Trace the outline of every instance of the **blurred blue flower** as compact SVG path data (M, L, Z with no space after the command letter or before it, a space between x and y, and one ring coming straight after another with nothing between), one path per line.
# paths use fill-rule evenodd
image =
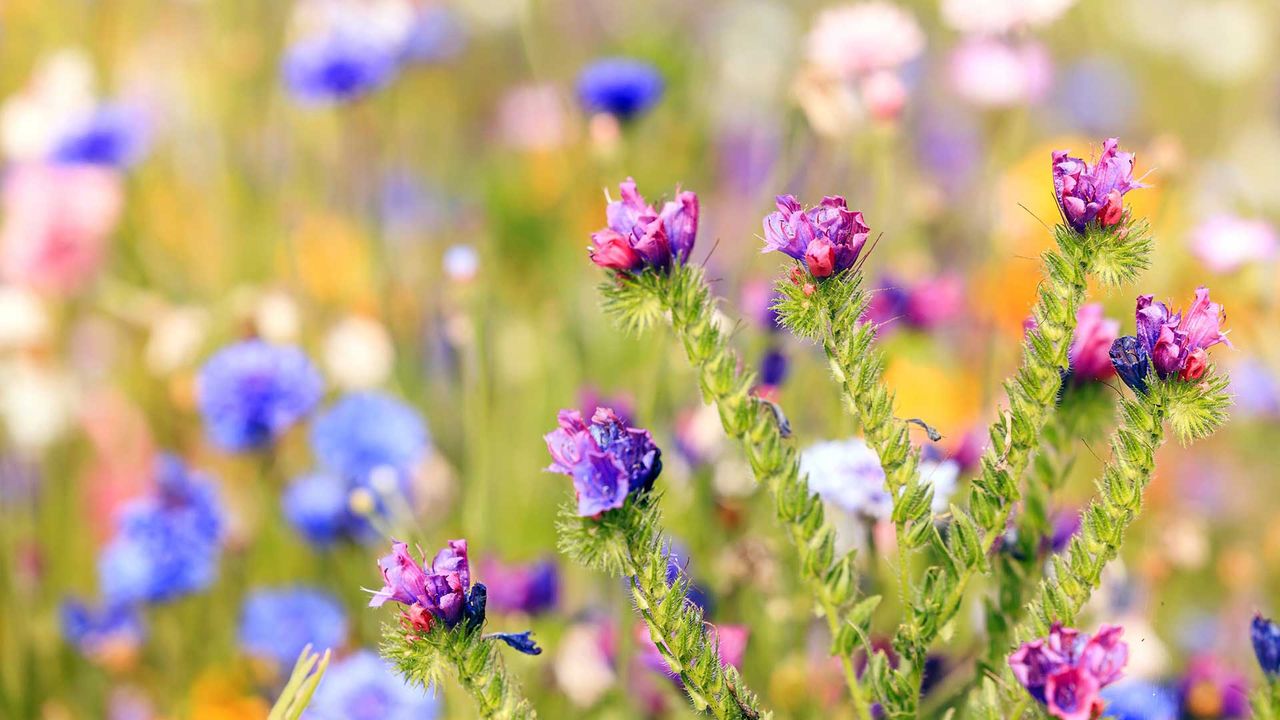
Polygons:
M295 97L304 103L319 105L350 101L388 84L398 70L398 48L392 48L354 32L335 32L299 40L286 49L282 64L285 84Z
M113 603L162 602L205 589L216 578L222 528L222 509L212 482L201 474L190 472L179 459L163 455L157 462L157 489L155 494L132 501L122 510L116 534L99 556L98 569L103 594Z
M145 632L140 614L135 606L117 603L107 603L97 608L93 608L77 600L69 599L63 602L60 608L60 629L65 640L87 656L97 656L107 653L131 650L140 645L144 638Z
M1114 720L1177 720L1179 713L1177 700L1172 690L1161 685L1143 680L1134 679L1120 682L1101 690L1101 696L1107 704L1102 717Z
M301 588L258 590L250 594L244 601L239 631L239 641L245 652L253 656L277 661L282 668L291 667L303 649L309 644L317 651L340 648L345 642L347 635L347 621L345 613L337 598L329 593L313 589Z
M404 60L413 63L439 63L455 57L465 48L467 39L465 31L456 14L448 8L440 5L430 5L417 13L402 50Z
M1080 59L1064 70L1055 90L1055 104L1062 108L1059 117L1069 118L1073 128L1089 134L1114 135L1129 129L1132 117L1141 105L1140 86L1135 82L1127 64L1111 58L1098 56Z
M371 651L361 650L331 665L316 691L311 704L303 716L306 720L432 720L440 715L440 705L429 688L424 691L405 682L392 667Z
M351 486L349 482L333 475L321 472L305 475L295 479L283 493L282 500L284 515L291 525L310 542L319 546L326 546L339 540L357 538L373 534L368 522L351 511L349 502Z
M589 113L601 112L613 115L624 121L632 119L646 112L660 99L664 89L664 81L656 68L645 62L627 58L616 57L597 60L582 70L577 78L577 92L580 103Z
M323 394L323 381L319 372L307 356L295 347L273 345L260 340L248 340L231 345L214 354L201 368L198 379L197 400L209 438L216 444L227 451L243 451L262 447L270 443L313 410Z
M378 392L358 392L348 394L318 416L312 425L310 436L312 448L323 469L349 481L365 482L376 469L389 468L405 476L428 455L430 438L425 423L415 409L393 397Z
M83 123L76 127L58 142L53 152L53 161L63 163L81 163L107 166L124 169L132 165L142 158L146 151L148 140L148 129L142 114L134 109L119 105L104 105L91 114Z

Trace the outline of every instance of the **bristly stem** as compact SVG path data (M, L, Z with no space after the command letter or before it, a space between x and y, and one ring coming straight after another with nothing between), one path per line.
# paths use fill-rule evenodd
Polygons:
M627 329L644 330L665 315L698 375L703 397L717 406L724 431L742 446L756 480L773 494L776 514L798 554L803 580L825 618L832 637L832 654L840 658L856 718L870 720L872 708L852 662L853 651L869 629L869 619L878 597L867 598L854 606L857 588L854 554L835 556L835 533L825 519L822 503L800 474L798 457L778 407L753 395L754 375L741 369L738 357L715 322L715 304L700 268L679 265L666 274L648 272L637 275L622 275L602 287L606 307Z
M1268 675L1264 683L1253 692L1250 697L1250 703L1254 720L1280 720L1280 682L1276 677Z

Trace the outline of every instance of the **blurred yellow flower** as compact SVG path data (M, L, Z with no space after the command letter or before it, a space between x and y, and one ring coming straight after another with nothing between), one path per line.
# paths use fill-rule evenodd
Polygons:
M211 671L199 678L194 685L191 692L191 720L258 720L267 718L269 706L263 699L245 694L244 688L225 674Z

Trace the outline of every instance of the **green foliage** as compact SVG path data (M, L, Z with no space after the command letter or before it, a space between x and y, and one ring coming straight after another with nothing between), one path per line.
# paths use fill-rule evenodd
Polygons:
M438 621L426 634L408 630L397 623L384 623L380 650L383 657L391 661L408 681L425 689L432 684L442 684L451 674L474 700L480 717L504 720L520 720L537 718L536 711L522 695L518 682L508 674L500 654L500 643L485 639L480 624L464 621L450 629Z
M1232 399L1227 393L1229 378L1225 373L1216 373L1216 367L1210 367L1200 383L1172 382L1165 384L1165 391L1167 417L1170 427L1183 445L1187 445L1196 440L1208 437L1226 422Z
M660 529L660 513L657 508L658 497L651 493L630 497L623 507L603 513L598 519L577 517L570 506L563 507L559 524L561 550L588 567L628 579L636 609L646 624L654 644L673 672L678 675L694 708L699 712L723 719L758 718L764 716L755 695L746 687L736 669L721 663L716 635L704 618L702 609L688 600L689 581L682 574L668 585L668 550Z
M1089 249L1093 275L1105 285L1114 287L1134 283L1140 274L1150 267L1150 258L1153 242L1148 221L1144 218L1134 218L1129 215L1120 227L1104 229L1091 225L1083 245ZM1058 225L1056 233L1073 233L1068 228Z
M311 646L307 645L300 654L286 684L268 715L268 720L298 720L309 704L316 688L327 670L331 657L331 651L327 648L322 656L312 652Z
M1254 720L1280 720L1280 682L1269 676L1264 683L1251 694L1250 701Z

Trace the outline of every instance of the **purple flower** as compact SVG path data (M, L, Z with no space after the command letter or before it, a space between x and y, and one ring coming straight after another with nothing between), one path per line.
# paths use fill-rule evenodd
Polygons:
M1185 718L1218 718L1229 720L1248 717L1247 681L1243 676L1227 667L1216 656L1201 654L1192 658L1188 664L1187 670L1178 683L1177 690Z
M699 201L695 192L676 190L676 199L665 203L660 213L640 195L634 180L629 178L619 186L621 199L609 201L606 208L607 228L592 234L593 246L590 251L591 260L602 267L625 272L637 272L650 268L666 271L674 262L685 263L696 240L699 211Z
M300 349L289 346L278 346L259 340L247 340L226 347L213 355L200 369L197 384L197 403L210 439L223 449L235 452L260 448L269 444L308 414L316 406L323 392L323 381L318 370Z
M389 83L399 69L398 48L391 47L352 30L324 34L299 40L286 50L282 62L282 72L286 86L301 102L312 105L334 104L354 100Z
M1154 301L1151 295L1138 296L1136 307L1136 336L1119 338L1113 343L1111 353L1113 365L1124 381L1137 392L1146 392L1145 379L1148 360L1160 378L1165 379L1174 376L1183 381L1200 379L1207 369L1207 349L1219 343L1230 344L1220 326L1225 318L1222 304L1210 302L1208 289L1202 286L1196 290L1195 299L1186 313L1172 313L1166 304Z
M652 107L661 97L664 87L663 78L651 64L628 58L605 58L588 65L579 75L577 81L578 98L585 110L592 113L599 112L611 114L624 121L637 117Z
M857 260L870 232L861 212L849 210L844 198L839 196L826 196L820 205L804 210L793 195L781 195L776 198L777 210L764 218L765 246L762 252L778 251L804 263L815 278L825 278L851 268Z
M1274 622L1264 617L1260 613L1255 615L1251 623L1251 640L1259 664L1264 673L1271 677L1280 676L1280 627Z
M1122 628L1105 625L1091 638L1083 637L1077 630L1055 623L1048 637L1026 642L1007 659L1015 677L1033 698L1044 705L1051 716L1063 720L1091 720L1105 705L1098 695L1101 689L1120 679L1128 656L1127 644L1120 639Z
M621 507L629 494L647 491L661 470L661 454L648 431L626 426L610 408L597 408L589 425L577 411L564 410L558 415L559 427L544 437L553 461L547 470L570 476L573 480L578 506L578 514L583 517L596 517L605 511Z
M145 633L140 613L135 605L108 602L97 608L91 607L77 600L63 600L59 615L61 631L65 639L87 656L98 659L104 659L132 653L141 646Z
M1110 138L1104 142L1102 155L1092 164L1068 155L1066 151L1055 151L1052 156L1055 195L1065 222L1078 232L1083 233L1091 222L1096 221L1101 227L1110 227L1120 222L1124 215L1123 196L1132 189L1146 187L1133 178L1134 153L1118 152L1118 139Z
M1105 318L1103 308L1100 304L1092 303L1081 306L1077 313L1077 325L1069 350L1070 367L1073 377L1078 381L1083 382L1104 380L1115 372L1110 356L1110 350L1119 333L1119 322L1113 319Z
M409 606L404 615L419 630L429 630L434 616L451 628L463 618L471 588L466 540L451 540L444 549L439 551L429 566L417 562L410 554L406 543L393 541L391 553L378 561L384 580L384 587L376 593L369 603L369 607L380 607L389 600Z
M560 582L558 566L553 560L544 560L532 563L508 565L494 560L487 560L483 565L483 577L489 582L488 604L499 612L538 615L555 609L559 602Z

